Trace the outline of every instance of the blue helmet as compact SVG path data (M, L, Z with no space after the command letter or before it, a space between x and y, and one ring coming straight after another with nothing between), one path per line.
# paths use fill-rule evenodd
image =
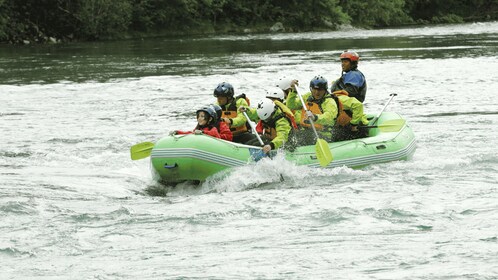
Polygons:
M234 90L233 86L229 83L225 82L221 82L223 83L218 84L214 91L214 97L222 96L223 97L233 97L234 95Z
M198 116L201 111L205 112L206 113L212 118L210 122L207 118L208 124L212 124L216 123L217 119L217 114L215 110L210 106L205 106L200 109L196 111L196 115Z
M322 89L327 91L328 89L328 81L323 76L319 75L316 75L310 82L310 89Z

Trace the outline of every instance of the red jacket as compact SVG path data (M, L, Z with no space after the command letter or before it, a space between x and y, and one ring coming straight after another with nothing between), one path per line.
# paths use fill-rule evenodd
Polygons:
M225 122L221 121L219 123L219 130L220 138L224 140L231 141L232 141L233 137L233 135L229 127Z
M203 127L205 128L200 129L203 133L204 134L214 137L218 138L222 138L221 137L216 127ZM196 130L195 128L194 131L182 131L177 130L176 133L177 134L190 134L195 133L193 132L198 129L196 126Z

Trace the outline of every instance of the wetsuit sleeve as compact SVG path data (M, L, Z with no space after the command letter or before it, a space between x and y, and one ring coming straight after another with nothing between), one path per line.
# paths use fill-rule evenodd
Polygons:
M280 119L276 121L275 126L276 132L276 136L271 142L272 149L277 149L281 147L287 141L291 130L291 126L288 121L284 118L280 118Z
M288 95L286 101L286 105L289 109L293 110L297 110L302 108L302 105L300 100L299 97L295 91L291 91Z
M247 111L246 112L251 121L256 122L256 124L259 120L259 118L257 114L257 109L255 108L250 107L246 107Z
M294 113L294 119L297 125L299 126L299 125L301 121L301 110L303 109L298 109L300 110L295 110Z
M363 104L355 98L354 97L342 96L337 97L339 98L343 106L343 110L348 110L352 112L352 118L350 122L353 125L363 124L367 124L369 122L367 121L366 116L363 111Z
M231 127L238 127L246 124L246 120L245 116L241 113L237 112L237 116L237 117L231 119L232 121ZM249 107L245 99L243 98L239 98L236 102L237 111L241 107Z

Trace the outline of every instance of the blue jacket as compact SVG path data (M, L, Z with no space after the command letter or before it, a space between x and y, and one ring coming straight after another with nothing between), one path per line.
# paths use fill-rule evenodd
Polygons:
M361 71L355 69L344 73L341 77L332 84L331 91L334 92L339 90L343 90L347 91L350 97L355 97L359 101L363 103L366 95L367 85L365 77Z

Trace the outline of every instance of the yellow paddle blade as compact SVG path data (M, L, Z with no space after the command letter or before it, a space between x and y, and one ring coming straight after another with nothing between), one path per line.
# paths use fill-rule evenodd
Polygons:
M137 160L145 158L149 156L150 156L151 151L154 146L154 143L150 142L144 142L132 146L130 149L131 159L133 160Z
M405 125L406 121L402 119L396 119L394 120L389 120L377 126L382 132L396 132L400 130Z
M324 167L328 165L333 159L330 149L327 142L326 141L322 139L318 139L316 145L315 144L317 159L318 159L321 166Z

